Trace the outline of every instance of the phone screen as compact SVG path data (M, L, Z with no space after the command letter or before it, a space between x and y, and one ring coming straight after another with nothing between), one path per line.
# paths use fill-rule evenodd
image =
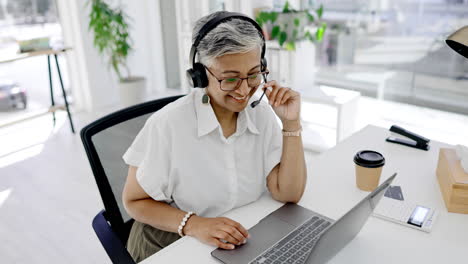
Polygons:
M407 223L410 224L420 227L422 227L424 221L426 217L429 212L429 208L424 207L420 206L416 206L416 207L413 211Z

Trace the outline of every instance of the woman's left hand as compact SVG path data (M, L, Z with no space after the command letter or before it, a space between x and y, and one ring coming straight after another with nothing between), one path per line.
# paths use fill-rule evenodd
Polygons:
M300 94L290 88L285 87L281 87L275 80L267 82L264 86L264 89L267 89L266 93L265 93L269 101L269 102L277 116L283 121L298 121L300 117L300 107L301 105ZM272 87L272 90L268 89L268 87Z

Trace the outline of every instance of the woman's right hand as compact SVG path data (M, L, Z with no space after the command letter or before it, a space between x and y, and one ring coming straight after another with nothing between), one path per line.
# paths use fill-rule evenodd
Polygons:
M194 215L188 219L188 221L184 228L184 233L187 235L192 236L204 243L216 246L225 249L234 249L236 245L240 245L245 243L249 237L247 230L242 225L237 222L225 217L209 218L201 217Z

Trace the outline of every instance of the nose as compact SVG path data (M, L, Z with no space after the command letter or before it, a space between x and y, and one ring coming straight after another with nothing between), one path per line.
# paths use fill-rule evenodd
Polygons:
M249 92L250 88L249 88L247 80L242 80L240 85L236 91L238 93L242 96L246 96Z

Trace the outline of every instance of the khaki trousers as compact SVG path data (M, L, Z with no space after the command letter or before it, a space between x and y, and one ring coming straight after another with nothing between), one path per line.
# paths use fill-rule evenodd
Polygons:
M154 254L163 248L167 246L180 238L178 234L157 229L149 225L139 222L135 221L131 229L128 240L127 245L127 249L130 254L134 260L137 263Z

